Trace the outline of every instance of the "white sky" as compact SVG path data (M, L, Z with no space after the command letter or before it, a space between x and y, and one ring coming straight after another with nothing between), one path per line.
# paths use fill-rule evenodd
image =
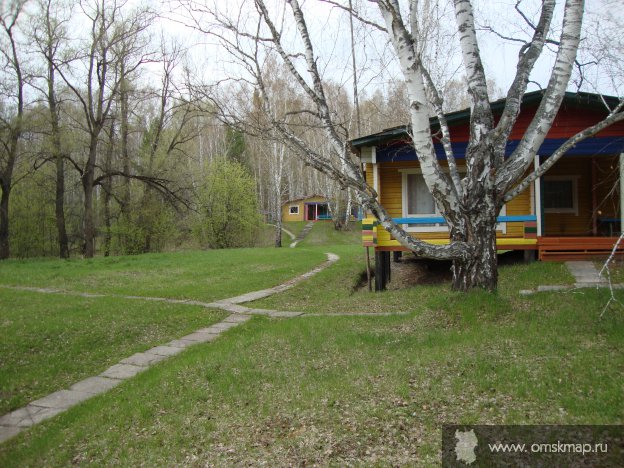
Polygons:
M345 13L316 0L301 0L315 46L319 56L319 65L327 76L351 90L349 23ZM387 41L382 34L372 32L356 22L357 63L362 72L359 80L365 91L371 93L378 87L382 87L393 77L400 75ZM163 20L162 26L170 32L184 38L187 44L198 43L192 47L191 58L198 69L203 71L207 79L218 79L238 73L225 52L210 38L198 34L168 20ZM479 36L481 49L487 75L495 79L498 86L506 90L513 79L519 44L506 42L489 32L481 32ZM502 34L516 37L527 38L527 26L514 10L515 0L477 0L475 4L476 16L478 23L491 25ZM253 10L253 3L249 0L205 0L205 2L223 13L235 17L244 17L246 11ZM531 79L544 87L547 83L554 56L552 52L545 52L538 62ZM618 4L613 0L587 0L585 25L594 24L596 13L606 12L605 3ZM609 94L617 94L618 90L608 81L596 79L601 75L589 69L599 91ZM523 11L530 17L537 18L539 3L533 0L525 0L522 4ZM370 17L381 23L375 5L365 0L353 0L355 6L359 4L370 10ZM294 37L294 22L288 13L283 24L285 37ZM557 39L561 21L562 2L559 2L557 13L553 23L553 38ZM460 58L445 54L450 69L455 70L460 64ZM608 14L623 22L622 8L611 8ZM267 0L267 4L275 11L280 11L283 2L279 0ZM178 11L177 20L186 21L185 15L180 16ZM449 18L448 27L454 27L453 18ZM538 89L537 84L530 84L529 90ZM585 87L588 92L597 89ZM569 89L576 89L572 82ZM618 52L624 56L624 51Z
M177 1L129 0L127 5L147 4L162 12L162 17L154 23L152 32L155 39L159 38L161 30L177 39L188 51L188 65L209 83L240 74L240 69L214 38L182 25L193 21ZM318 64L325 77L342 85L351 93L352 87L349 23L346 13L316 0L301 0L319 60ZM356 58L359 71L360 92L371 93L401 76L386 36L356 22ZM514 75L519 44L505 42L491 33L481 32L479 36L482 55L488 77L494 78L498 86L506 91ZM513 8L516 0L475 0L476 22L493 26L504 35L527 38L526 25ZM245 22L252 28L255 13L252 0L200 0L202 4L207 5L220 13ZM607 14L624 24L622 8L607 9L605 4L618 5L622 0L587 0L586 5L587 12L585 23L590 32L597 13ZM458 50L456 38L448 37L442 40L443 45L449 46L447 50L442 50L435 62L447 70L459 70L461 59L453 53ZM540 59L531 78L543 86L547 83L554 54L545 52ZM284 37L292 43L291 51L296 52L299 44L294 28L294 21L287 8L282 24ZM594 69L592 75L599 91L610 94L624 94L624 89L618 89ZM366 0L353 0L354 5L360 5L368 10L367 17L381 23L375 4ZM524 0L522 6L527 15L536 18L538 0ZM81 35L80 9L76 8L72 23L71 35ZM283 11L283 0L265 0L273 12ZM554 39L561 22L561 1L554 23L555 27ZM450 31L454 26L453 17L442 23ZM208 28L212 26L205 17L200 24ZM150 67L151 73L157 73L158 65ZM153 80L149 72L143 76L149 81ZM624 57L624 50L614 51ZM537 85L530 85L530 90L537 89ZM445 6L445 0L436 3ZM586 87L586 91L597 91Z

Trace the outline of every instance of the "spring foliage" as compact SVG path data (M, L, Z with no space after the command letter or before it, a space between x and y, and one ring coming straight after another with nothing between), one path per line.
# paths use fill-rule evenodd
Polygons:
M244 247L253 245L260 225L254 179L244 167L238 162L220 158L212 162L205 180L205 184L200 191L198 213L194 229L195 236L203 247L218 248Z

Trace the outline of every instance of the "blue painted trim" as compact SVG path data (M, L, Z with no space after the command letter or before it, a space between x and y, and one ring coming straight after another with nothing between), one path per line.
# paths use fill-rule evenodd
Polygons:
M393 218L393 221L398 224L446 224L446 220L442 217L428 217L426 218ZM497 217L497 222L515 222L536 221L537 217L534 215L519 215L515 216L501 216Z
M565 154L566 156L583 155L594 156L619 154L624 152L624 136L616 137L599 137L588 138L579 143L572 148ZM376 150L377 162L408 161L413 161L417 160L416 154L412 145L403 141L401 142L396 142L383 146L378 146ZM564 138L560 139L546 139L540 148L537 154L541 156L547 157L553 154L567 139ZM456 142L451 144L456 159L465 159L468 143L466 142ZM519 140L507 141L505 156L509 157L518 146ZM446 156L443 148L441 144L435 143L434 148L438 160L445 160Z

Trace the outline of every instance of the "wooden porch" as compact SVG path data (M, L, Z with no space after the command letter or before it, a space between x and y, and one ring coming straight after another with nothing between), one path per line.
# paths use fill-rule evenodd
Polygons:
M609 256L619 237L538 237L537 244L538 258L542 261L559 261L597 259L604 259ZM620 257L624 252L624 242L618 246L616 253Z

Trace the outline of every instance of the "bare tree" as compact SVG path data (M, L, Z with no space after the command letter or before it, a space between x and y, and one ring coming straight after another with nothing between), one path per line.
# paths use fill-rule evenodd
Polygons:
M129 56L124 46L148 28L150 15L147 10L136 11L124 18L126 2L101 0L85 1L79 5L89 24L89 38L73 60L55 63L55 67L68 87L72 90L82 109L85 121L85 130L90 138L87 157L83 164L73 160L74 167L79 170L84 194L83 233L84 239L83 252L86 258L94 257L96 230L93 202L100 136L113 105L116 101L120 87L128 75L138 68L144 61L144 56L138 56L132 64L124 61ZM83 50L87 50L84 57L79 54Z
M18 46L16 37L19 20L24 8L25 1L0 3L0 27L4 40L0 49L0 56L3 60L4 75L0 86L3 99L3 111L0 116L0 259L7 259L10 253L9 240L9 204L10 196L13 185L13 175L19 154L19 143L23 132L24 98L25 79L18 51Z
M39 14L34 19L34 27L32 33L32 38L38 52L43 56L45 65L44 85L38 88L47 99L50 130L50 160L54 162L56 170L55 197L55 212L60 258L69 258L69 248L65 217L65 155L62 150L60 119L60 105L56 88L56 72L54 64L58 59L58 54L63 44L67 39L66 25L70 11L52 0L39 0L38 4Z
M350 10L354 18L386 35L393 47L407 87L410 117L410 134L426 184L449 227L451 243L443 246L433 245L413 238L395 222L379 202L377 193L365 182L360 168L349 149L348 136L337 121L329 100L319 65L320 61L305 14L297 0L286 0L282 9L270 10L263 0L255 0L253 9L241 14L226 16L214 9L209 11L214 27L209 32L219 37L224 46L243 66L249 81L253 82L267 109L272 107L271 95L267 91L261 61L267 49L278 54L308 100L300 111L314 116L317 127L323 130L332 147L332 158L327 158L295 132L289 115L273 119L272 126L284 141L310 165L333 178L342 186L354 188L362 203L403 246L423 257L452 260L453 289L465 291L477 287L494 290L497 284L496 219L503 205L517 195L548 168L543 164L538 172L525 176L557 113L573 70L580 39L584 5L582 0L567 0L563 8L563 18L560 27L552 24L555 0L544 0L536 21L529 21L532 33L520 49L514 79L506 94L506 103L501 117L496 123L491 110L487 82L477 38L473 8L470 0L453 0L458 45L470 98L470 138L465 158L466 171L460 175L450 141L450 134L443 110L443 98L436 84L434 73L422 56L426 46L430 3L412 0L402 7L398 0L378 0L374 2L383 21L379 23L364 10ZM547 41L557 50L554 65L537 111L515 151L507 159L504 154L505 147L519 113L521 102L537 59L541 56ZM621 105L613 109L605 120L578 134L560 148L548 161L551 166L575 143L624 118ZM436 158L430 124L431 113L438 120L448 168L448 173ZM296 31L285 31L285 25L294 20ZM555 40L549 36L558 28L561 35ZM293 50L292 44L300 44L299 50Z

